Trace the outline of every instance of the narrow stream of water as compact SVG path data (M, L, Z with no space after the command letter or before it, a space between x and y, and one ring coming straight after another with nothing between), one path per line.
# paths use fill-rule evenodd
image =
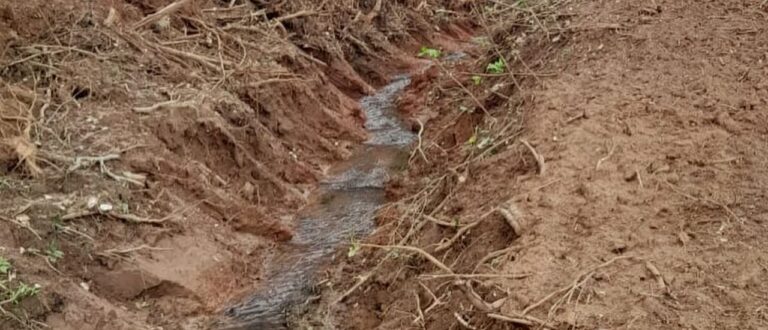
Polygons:
M364 237L374 229L374 217L377 210L384 202L384 186L392 169L405 161L403 155L414 138L414 134L405 128L397 116L394 103L398 95L411 82L408 76L400 76L374 95L361 99L361 104L367 116L366 123L370 136L363 149L348 160L334 167L329 178L321 184L318 202L301 210L295 236L292 241L280 247L269 264L274 266L265 272L267 276L261 289L248 299L228 309L226 313L233 321L222 329L286 329L286 315L293 305L304 303L309 296L314 275L340 245L347 244L353 238Z

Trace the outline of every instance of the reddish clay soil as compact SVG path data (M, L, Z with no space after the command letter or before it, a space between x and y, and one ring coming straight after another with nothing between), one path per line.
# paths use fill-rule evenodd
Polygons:
M451 24L462 21L458 11L431 18L436 9L464 10L435 0L417 4L293 1L280 2L195 0L94 1L50 0L0 3L0 221L0 257L12 267L0 273L0 329L51 327L55 329L208 329L209 319L259 286L264 262L278 244L292 238L293 216L310 198L318 181L332 165L349 156L366 137L358 99L387 81L392 74L412 70L420 44L451 48L454 39L468 36L464 29ZM23 285L40 285L39 292L11 299ZM171 8L167 15L154 15L163 8Z
M421 63L413 57L424 44L445 50L462 49L470 55L458 62L436 61L436 66L416 76L399 103L404 116L420 137L403 171L387 188L392 203L380 211L377 231L367 239L340 250L317 286L319 296L305 313L292 318L291 328L380 329L768 329L768 207L765 203L768 184L768 8L762 1L601 1L249 1L190 0L166 15L152 15L174 0L32 0L0 3L0 262L0 324L1 329L206 329L223 308L259 289L265 260L293 234L294 215L312 199L317 183L333 165L350 156L366 137L358 99L386 83L392 75L413 70ZM486 67L501 56L507 64L497 73ZM24 284L41 287L16 299Z
M463 78L488 115L445 72L466 78L461 72L482 72L489 58L430 73L421 78L434 84L414 84L403 100L403 111L428 123L421 142L424 158L416 154L408 173L390 187L396 202L380 215L381 228L369 242L396 247L387 256L378 247L350 260L330 274L322 305L302 321L311 325L333 324L340 329L576 329L765 329L768 325L768 207L765 202L768 183L768 54L767 7L752 1L584 1L557 7L557 27L530 33L512 44L494 37L507 51L518 50L523 61L510 61L510 70L520 73L514 83L507 77L487 77L482 88ZM492 144L509 137L509 142L480 157L477 146L485 135L493 137ZM522 31L509 29L505 37L514 40ZM539 167L531 149L543 157L544 168ZM475 109L473 114L457 111L460 107ZM361 274L367 280L353 289ZM422 251L404 250L403 244Z

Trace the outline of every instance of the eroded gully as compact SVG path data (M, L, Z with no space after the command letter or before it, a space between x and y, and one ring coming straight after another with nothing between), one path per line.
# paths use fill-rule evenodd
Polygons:
M406 128L397 116L395 102L397 97L410 82L409 76L400 76L376 93L361 100L361 105L366 114L366 127L370 135L363 148L349 159L334 167L328 178L321 183L318 201L308 206L299 213L296 231L293 240L280 246L269 264L263 284L253 296L226 310L227 322L220 329L286 329L287 314L294 305L303 303L309 298L314 275L341 244L347 244L351 239L364 237L374 229L374 217L377 210L385 201L384 188L392 169L405 162L408 145L414 140L414 134Z

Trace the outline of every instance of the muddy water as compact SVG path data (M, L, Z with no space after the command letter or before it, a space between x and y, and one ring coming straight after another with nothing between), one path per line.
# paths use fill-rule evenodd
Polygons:
M310 297L310 286L314 281L313 277L321 266L327 262L338 247L349 243L351 239L363 237L374 229L374 213L384 201L384 186L391 171L407 163L407 145L413 141L415 135L405 128L397 116L394 102L397 96L411 82L407 76L397 78L374 95L361 100L362 106L367 115L366 126L371 136L362 150L332 170L330 177L321 184L318 201L301 211L296 234L291 242L280 247L274 258L268 264L276 266L266 272L267 276L262 287L256 294L240 304L228 309L227 314L233 322L220 328L231 329L286 329L286 312L296 305L304 303Z

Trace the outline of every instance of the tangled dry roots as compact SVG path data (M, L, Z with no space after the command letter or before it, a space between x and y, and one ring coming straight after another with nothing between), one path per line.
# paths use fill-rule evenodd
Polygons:
M26 101L31 97L32 93L26 90L19 88L6 87L0 93L0 165L13 169L21 167L28 175L35 177L42 175L42 171L37 162L38 149L31 139L31 131L35 122L31 112L31 107Z

